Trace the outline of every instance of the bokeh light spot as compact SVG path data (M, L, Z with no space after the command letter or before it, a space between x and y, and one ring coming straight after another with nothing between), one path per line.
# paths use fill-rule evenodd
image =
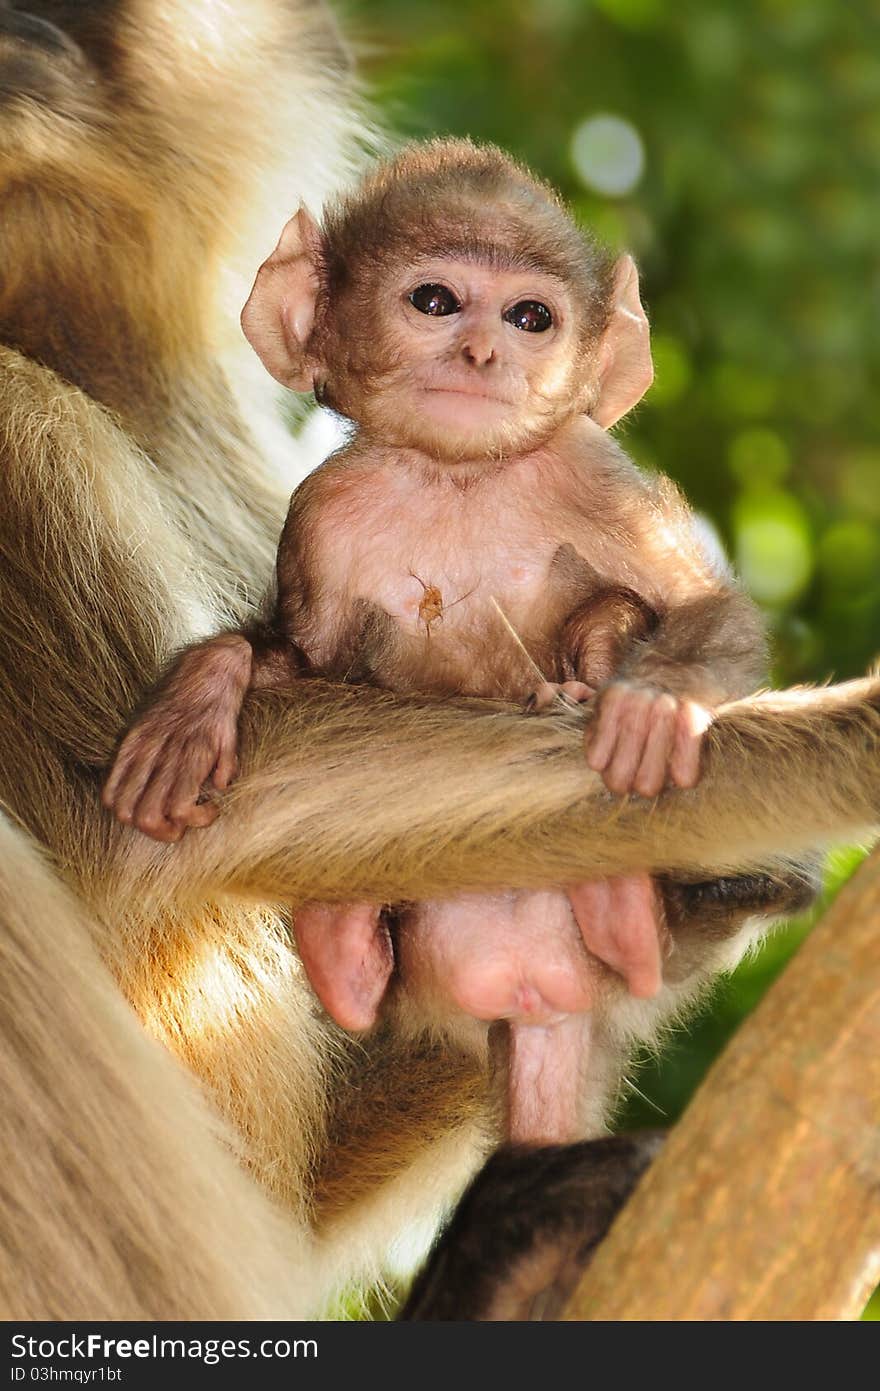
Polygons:
M630 122L614 114L597 114L586 119L576 127L571 140L571 157L578 175L586 186L608 196L624 196L636 187L644 171L645 161L644 147L640 135Z
M782 605L797 597L809 581L812 569L812 553L809 527L805 513L794 497L774 488L744 493L735 504L733 518L736 544L735 551L737 568L751 594L760 602L772 606Z

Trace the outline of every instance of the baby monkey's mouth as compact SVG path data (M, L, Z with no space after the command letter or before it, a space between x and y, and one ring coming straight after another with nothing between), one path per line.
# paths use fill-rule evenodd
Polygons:
M508 396L488 390L484 387L475 383L447 384L441 385L437 384L425 385L422 389L426 392L432 394L448 394L462 396L489 401L493 403L513 407L516 403Z

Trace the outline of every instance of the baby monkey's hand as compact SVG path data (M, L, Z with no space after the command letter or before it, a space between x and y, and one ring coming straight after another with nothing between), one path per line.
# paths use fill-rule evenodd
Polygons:
M676 697L648 684L621 680L612 682L601 691L596 699L595 716L586 734L587 763L593 770L600 773L609 791L620 794L635 793L647 797L654 797L670 782L680 788L693 788L699 780L702 738L713 719L712 711L689 699Z
M206 784L217 791L225 789L237 773L237 720L251 672L251 648L246 639L232 633L209 641L184 653L152 700L124 737L102 791L103 803L120 821L159 841L177 842L189 827L203 827L212 823L220 810L213 800L203 800Z

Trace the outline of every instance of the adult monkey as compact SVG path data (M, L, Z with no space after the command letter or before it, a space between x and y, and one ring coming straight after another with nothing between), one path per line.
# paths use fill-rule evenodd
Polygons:
M244 775L218 824L169 851L116 828L99 808L99 780L119 728L170 650L218 622L246 619L262 593L284 508L222 369L226 339L217 283L246 238L231 216L244 208L267 228L303 192L316 202L357 125L340 104L346 61L329 17L316 3L101 0L90 5L37 0L25 10L0 3L0 652L0 794L9 816L0 825L0 1072L7 1112L0 1142L1 1305L7 1317L102 1318L273 1317L314 1311L336 1281L376 1268L389 1230L437 1205L463 1181L483 1143L473 1070L386 1032L355 1046L314 1015L279 918L262 905L298 898L435 896L462 885L542 884L633 867L734 868L879 819L878 684L733 710L711 732L704 782L685 798L614 806L586 770L575 725L334 687L252 698L244 712ZM272 152L283 145L296 170L293 185L271 194L271 218L256 200ZM778 781L756 804L747 790L771 738ZM724 944L700 955L709 970ZM260 253L244 250L245 278Z

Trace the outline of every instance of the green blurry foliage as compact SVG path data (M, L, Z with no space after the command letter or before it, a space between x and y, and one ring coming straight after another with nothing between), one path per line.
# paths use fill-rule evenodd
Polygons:
M860 675L880 651L880 237L880 5L822 0L348 0L349 24L360 43L362 69L392 128L406 134L456 133L499 142L559 186L577 216L613 245L633 250L640 264L656 354L657 384L621 432L624 445L642 465L668 472L713 524L767 615L776 639L774 679L778 684ZM638 1075L625 1124L673 1120L711 1060L801 940L810 919L775 934L767 948L724 983L690 1035ZM835 861L830 893L859 857L853 851Z
M811 640L780 643L775 677L780 683L862 673L880 649L880 449L880 239L876 232L880 173L880 7L823 0L369 0L349 0L350 19L363 48L363 69L393 128L413 136L449 131L499 142L559 186L579 218L615 245L631 249L640 261L657 362L657 383L622 435L634 457L670 473L714 523L783 638L795 619ZM601 192L616 150L622 167L633 154L627 131L644 156L635 184L619 193ZM596 118L614 118L591 155L598 184L589 182L577 142ZM773 484L761 518L760 485Z
M625 1102L621 1122L623 1129L668 1125L676 1121L716 1055L736 1030L743 1016L749 1012L758 1002L863 857L857 849L841 849L830 854L822 898L811 911L775 931L757 954L747 958L731 976L717 981L696 1019L689 1019L687 1033L674 1033L662 1054L646 1057Z

